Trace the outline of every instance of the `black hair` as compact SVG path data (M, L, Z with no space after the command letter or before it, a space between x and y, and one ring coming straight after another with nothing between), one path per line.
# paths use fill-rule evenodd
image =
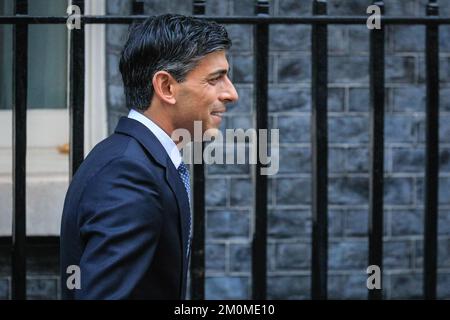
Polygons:
M171 14L148 17L143 23L134 25L130 29L128 39L123 49L119 66L123 81L127 107L141 111L145 111L150 105L153 95L152 79L155 73L162 70L169 72L178 82L184 81L188 72L194 69L200 59L206 55L215 51L230 49L231 43L226 30L223 26L213 22L186 16Z

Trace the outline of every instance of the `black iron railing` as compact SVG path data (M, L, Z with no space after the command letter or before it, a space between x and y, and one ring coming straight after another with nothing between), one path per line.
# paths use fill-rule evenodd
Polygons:
M194 0L193 14L200 18L227 24L254 24L255 84L255 117L256 129L268 129L267 91L268 85L268 26L274 24L302 24L311 25L312 105L311 123L312 139L312 231L311 298L316 299L327 299L328 214L328 180L327 163L328 145L327 122L327 79L328 75L327 28L328 24L366 24L368 16L327 16L327 2L323 0L312 0L314 16L302 17L269 17L268 12L268 1L259 0L255 2L255 16L227 17L205 17L205 0ZM26 299L26 279L25 260L26 234L25 230L26 142L27 68L27 32L29 24L65 24L68 17L39 17L27 15L27 0L15 0L15 16L0 16L0 24L14 24L14 43L13 176L12 299ZM397 24L426 26L426 163L424 243L424 298L436 299L438 178L438 133L439 81L439 25L450 24L450 18L438 17L437 1L429 0L426 9L427 17L392 17L380 16L381 26ZM379 266L382 270L383 236L384 98L384 42L385 32L383 28L370 30L370 136L370 167L369 264ZM70 160L71 176L76 171L83 159L84 105L84 24L128 24L146 19L141 1L134 1L132 16L81 16L81 29L70 30L70 67L68 105L70 112ZM259 162L254 167L255 213L255 228L252 245L252 289L254 299L266 299L266 254L267 232L267 177L258 173L265 166ZM193 168L194 186L194 237L191 267L191 298L204 299L205 261L204 240L205 194L204 164L195 164ZM369 299L382 299L381 290L369 290ZM73 0L72 4L77 5L83 13L84 0ZM383 12L384 1L375 2Z

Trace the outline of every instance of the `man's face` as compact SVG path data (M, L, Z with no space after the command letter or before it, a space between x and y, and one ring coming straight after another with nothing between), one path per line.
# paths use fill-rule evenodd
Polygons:
M185 80L178 84L179 88L176 99L176 128L186 128L194 137L194 121L201 121L203 130L202 135L207 129L210 135L215 136L221 123L223 114L226 110L226 104L238 100L238 95L228 76L229 65L224 51L217 51L207 55L199 61L198 65L193 70L189 72Z

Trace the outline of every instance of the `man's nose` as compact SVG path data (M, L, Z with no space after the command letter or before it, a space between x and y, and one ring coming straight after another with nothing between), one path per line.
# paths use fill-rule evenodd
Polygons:
M231 102L229 103L237 101L239 97L237 92L233 84L229 78L227 76L226 79L226 85L223 92L222 91L221 100L226 103Z

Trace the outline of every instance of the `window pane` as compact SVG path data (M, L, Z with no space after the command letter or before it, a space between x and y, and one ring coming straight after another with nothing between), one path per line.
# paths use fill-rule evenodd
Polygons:
M67 74L67 29L65 24L57 25L29 25L28 58L28 108L66 108ZM12 29L9 25L8 27L1 27L3 32L0 32L0 41L2 49L0 55L2 64L0 78L0 82L3 89L0 98L0 109L10 109L11 105L12 85L11 87L12 71ZM29 2L29 15L59 16L66 15L67 0L34 0ZM4 14L12 14L13 0L2 1Z

